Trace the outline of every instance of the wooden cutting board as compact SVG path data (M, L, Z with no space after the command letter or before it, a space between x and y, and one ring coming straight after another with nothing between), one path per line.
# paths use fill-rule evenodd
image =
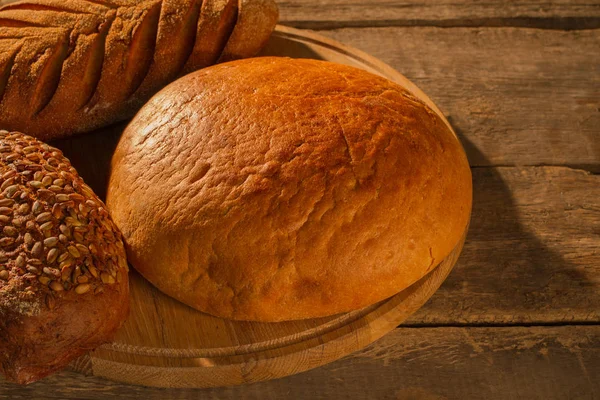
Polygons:
M74 362L71 367L83 373L134 384L171 388L178 387L208 387L240 384L276 378L304 371L331 362L368 345L393 329L423 305L439 287L455 264L464 243L464 236L453 252L425 277L407 289L389 299L361 310L326 318L278 323L237 322L213 317L194 310L161 293L135 272L131 272L131 313L123 328L119 332L114 343L104 346ZM444 118L437 108L417 87L396 71L366 54L315 34L285 27L279 26L262 54L329 60L362 68L402 84L426 102ZM110 157L124 124L109 129L54 143L64 151L86 180L99 194L103 196Z

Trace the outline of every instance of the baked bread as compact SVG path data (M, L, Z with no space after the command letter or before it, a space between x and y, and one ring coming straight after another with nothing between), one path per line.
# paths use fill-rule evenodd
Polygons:
M131 117L148 98L181 74L215 63L225 48L232 49L226 53L228 58L254 55L267 40L275 26L278 14L274 0L240 0L241 7L235 0L110 0L103 1L70 0L25 0L3 6L0 11L0 128L20 130L45 141L95 129Z
M128 270L125 253L120 234L109 217L104 205L80 177L60 151L21 133L0 131L0 258L0 370L9 380L23 384L32 382L66 366L73 359L110 340L127 316L129 304Z
M245 320L274 321L319 317L361 308L402 291L436 266L458 243L466 229L471 211L472 185L468 162L458 139L435 112L401 86L359 69L321 61L266 57L220 64L180 78L153 97L127 126L113 157L106 204L123 234L130 263L161 291L199 310L221 317Z
M209 66L217 62L223 52L224 48L230 37L236 23L238 12L238 0L204 0L202 4L197 36L205 38L202 40L196 40L192 52L184 69L185 73L191 72L197 69ZM276 13L270 17L276 18L278 14ZM271 35L269 31L267 38Z
M236 23L220 58L221 62L251 57L257 54L266 44L270 36L272 28L277 21L278 11L277 5L271 0L239 0L239 10Z

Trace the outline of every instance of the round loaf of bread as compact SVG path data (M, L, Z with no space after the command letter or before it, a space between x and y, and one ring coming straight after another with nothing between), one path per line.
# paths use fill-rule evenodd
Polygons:
M141 274L165 293L197 309L221 317L245 320L276 321L319 317L361 308L386 298L408 287L437 265L457 245L468 225L473 194L470 169L462 146L444 121L430 108L400 85L358 69L321 61L265 57L227 63L190 74L168 86L143 107L124 132L113 157L107 204L114 220L123 233L130 262Z
M0 370L9 380L24 384L40 379L65 366L75 358L111 339L126 317L129 305L128 269L121 235L108 215L104 205L82 180L61 151L26 135L0 130L0 281Z

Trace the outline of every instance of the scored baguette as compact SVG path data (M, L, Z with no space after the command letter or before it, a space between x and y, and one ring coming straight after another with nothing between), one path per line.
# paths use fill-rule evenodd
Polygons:
M230 37L221 56L220 62L229 61L242 58L246 58L254 56L265 46L270 34L269 27L276 24L278 16L278 11L277 6L272 0L239 0L237 20Z
M185 73L191 72L199 68L209 66L215 63L220 57L235 26L238 12L238 7L237 0L204 0L202 6L198 28L197 37L201 38L195 42L193 51L189 58L187 63L184 68Z
M273 0L221 0L25 0L5 5L0 10L0 128L24 131L45 141L95 129L131 117L153 94L182 74L213 64L218 60L254 56L266 42L276 23L278 12Z

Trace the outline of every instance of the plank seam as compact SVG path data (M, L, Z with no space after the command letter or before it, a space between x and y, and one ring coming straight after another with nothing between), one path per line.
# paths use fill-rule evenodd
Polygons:
M386 20L347 20L341 21L327 20L323 21L295 20L280 21L281 24L297 28L322 31L346 28L373 28L396 27L427 27L450 28L502 28L509 27L567 31L600 29L600 17L524 17L475 18L465 18L438 20L428 19Z
M570 169L574 171L581 171L586 173L590 175L600 175L600 164L548 164L540 163L538 164L524 164L520 165L512 164L501 164L479 165L470 165L471 169L498 168L538 168L542 167L557 168L565 168Z
M580 326L600 326L600 320L596 321L590 321L579 320L575 321L564 322L556 321L547 321L549 322L538 321L530 323L521 322L513 323L493 323L485 322L479 323L475 322L465 323L412 323L399 325L396 329L400 328L405 329L439 328L489 328L530 327L557 327Z

